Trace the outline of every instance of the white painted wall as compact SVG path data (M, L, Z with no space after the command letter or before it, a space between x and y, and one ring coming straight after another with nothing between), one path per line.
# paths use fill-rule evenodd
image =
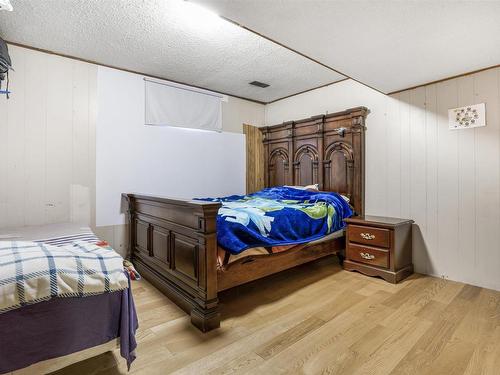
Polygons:
M222 115L223 131L238 133L243 133L243 129L242 124L245 124L257 126L263 126L265 123L265 106L261 104L229 96L228 101L222 103Z
M370 214L413 218L416 222L414 233L414 263L418 272L434 275L500 290L500 67L471 75L399 93L389 97L350 80L279 101L266 106L266 124L270 125L327 112L333 112L356 106L367 106L371 112L367 119L366 148L366 212ZM454 131L448 130L447 110L456 106L486 102L487 127Z
M195 197L214 197L245 193L245 136L241 134L159 126L145 126L145 100L144 77L139 75L103 67L98 67L98 100L96 162L96 226L125 224L126 218L121 209L121 193L133 192L187 199Z

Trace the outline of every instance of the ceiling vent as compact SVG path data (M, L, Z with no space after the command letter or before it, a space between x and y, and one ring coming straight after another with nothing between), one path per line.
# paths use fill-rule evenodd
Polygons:
M263 88L269 87L269 84L264 83L257 81L253 81L248 84L253 85L258 87Z

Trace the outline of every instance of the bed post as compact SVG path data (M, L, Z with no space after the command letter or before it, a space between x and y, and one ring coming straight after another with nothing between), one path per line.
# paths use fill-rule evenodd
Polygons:
M201 201L189 201L133 194L124 194L128 207L130 226L130 250L135 267L145 278L183 309L190 314L192 324L204 332L220 327L220 314L218 310L217 258L216 218L220 203Z
M132 223L134 222L134 218L133 205L131 204L129 196L126 194L122 194L121 211L125 213L126 218L128 227L128 241L126 251L125 260L132 261L132 255L133 251L132 244L135 243L134 235L134 231L132 229Z
M263 170L264 178L264 187L266 187L270 186L269 165L269 147L266 141L268 137L268 127L264 127L259 129L261 131L264 153L264 172Z
M204 332L220 327L220 313L218 307L217 259L217 244L216 221L220 203L204 206L201 213L197 213L199 225L199 231L202 236L200 238L200 245L198 249L198 254L200 265L200 286L204 288L205 294L204 298L195 298L196 305L191 311L191 323Z

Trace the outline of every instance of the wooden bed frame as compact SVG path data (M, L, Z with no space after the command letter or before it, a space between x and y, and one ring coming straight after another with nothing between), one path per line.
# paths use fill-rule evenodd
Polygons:
M225 269L217 269L216 216L221 203L182 200L137 194L122 194L128 203L128 213L130 225L130 244L131 257L136 267L141 274L182 308L190 314L192 323L204 332L220 327L220 314L218 308L218 292L258 279L331 254L340 254L345 248L345 237L294 248L284 252L270 255L244 257L231 264ZM312 117L304 120L287 122L274 126L262 128L265 158L266 186L319 184L320 190L337 192L348 195L357 214L364 215L364 142L365 120L368 110L362 106L337 113Z

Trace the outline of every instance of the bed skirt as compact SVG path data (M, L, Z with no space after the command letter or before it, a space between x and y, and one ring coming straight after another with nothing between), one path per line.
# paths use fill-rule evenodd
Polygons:
M18 369L27 367L38 362L63 356L114 341L119 338L121 356L125 358L129 366L135 358L135 350L136 346L135 333L138 326L138 322L133 298L130 288L122 291L81 298L56 298L10 311L0 315L0 374L8 373Z

